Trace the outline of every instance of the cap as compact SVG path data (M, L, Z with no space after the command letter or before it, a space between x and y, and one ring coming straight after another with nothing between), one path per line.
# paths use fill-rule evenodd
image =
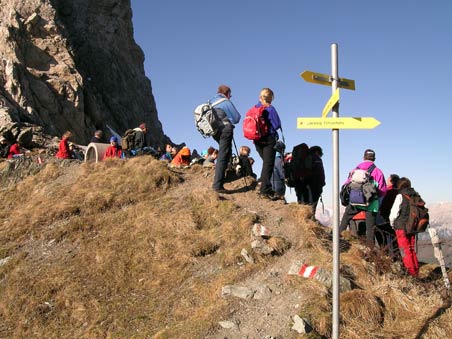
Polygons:
M139 128L143 130L147 128L145 123L141 123L139 126Z
M375 151L371 149L366 149L364 153L364 159L369 160L373 160L371 161L375 160Z
M112 142L116 142L117 143L118 142L118 138L116 136L112 136L110 139L110 144Z

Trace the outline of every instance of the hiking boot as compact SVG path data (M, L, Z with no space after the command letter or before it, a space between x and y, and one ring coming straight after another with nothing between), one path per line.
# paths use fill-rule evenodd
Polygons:
M273 192L270 193L259 193L258 196L260 198L269 200L274 201L278 200L278 196L277 198Z
M219 188L217 189L213 189L216 193L221 194L227 194L230 192L224 188Z

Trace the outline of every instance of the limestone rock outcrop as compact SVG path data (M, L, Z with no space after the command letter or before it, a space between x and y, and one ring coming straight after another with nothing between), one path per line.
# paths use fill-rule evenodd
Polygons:
M136 127L143 121L149 126L148 141L150 145L162 145L170 140L164 134L157 112L150 81L144 74L144 54L133 38L132 14L130 0L0 0L0 126L15 125L20 129L38 126L46 133L52 136L60 136L66 130L73 130L75 142L87 143L95 130L100 129L107 131L106 124L121 134L127 129Z

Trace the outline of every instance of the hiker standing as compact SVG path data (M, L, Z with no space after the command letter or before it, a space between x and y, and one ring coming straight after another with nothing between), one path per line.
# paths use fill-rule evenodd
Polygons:
M230 100L232 96L230 87L224 85L220 85L216 95L209 102L216 102L224 97L226 100L219 102L214 109L218 116L221 117L223 123L213 137L219 143L219 149L216 161L214 181L212 187L214 191L221 193L225 193L226 191L224 187L225 174L228 164L232 157L232 148L234 124L237 124L240 120L241 116Z
M325 186L325 174L324 169L323 162L321 158L323 155L323 149L319 146L313 146L308 150L312 158L312 169L311 176L307 180L307 185L309 186L311 194L311 199L310 203L312 207L313 211L313 216L315 216L318 201L323 191L323 187Z
M343 214L340 225L340 233L346 229L354 215L363 210L366 210L366 241L368 246L372 248L376 242L374 241L375 234L376 216L379 209L379 199L385 195L387 188L384 175L382 171L374 165L375 157L375 151L368 149L364 151L363 161L354 169L359 169L367 171L369 168L374 167L370 174L370 180L376 188L377 194L376 196L370 199L367 206L355 206L351 204L348 204ZM351 180L352 169L348 178L344 184L349 184Z
M274 200L278 199L278 198L272 188L271 179L275 161L276 151L274 147L278 138L277 130L281 128L281 122L277 111L271 104L274 98L274 92L269 88L263 88L260 93L258 104L254 106L257 108L264 106L265 107L262 114L268 128L268 132L258 140L254 140L254 144L259 155L263 161L260 179L261 179L260 196L267 199Z
M386 247L389 252L390 256L395 256L396 251L398 251L397 244L393 241L395 238L395 233L393 229L390 224L389 218L391 210L398 192L397 188L400 177L396 174L391 174L388 178L386 182L387 186L387 190L385 195L381 202L379 212L383 222L377 226L376 238L378 243L381 247Z
M295 190L298 204L312 204L312 195L308 183L310 178L312 174L312 157L309 151L309 146L305 143L301 143L301 144L294 146L291 154L291 158L289 161L289 166L288 170L292 172L293 183Z
M419 273L419 266L415 248L416 237L415 234L406 234L405 228L409 220L409 213L410 209L409 204L408 197L418 196L418 193L411 187L411 183L408 178L402 177L398 182L398 193L395 199L390 212L389 219L391 226L394 228L403 263L409 275L416 277Z
M70 159L72 158L70 149L69 148L69 143L68 139L72 136L72 132L70 131L66 131L63 135L61 141L60 140L58 151L55 156L60 159Z

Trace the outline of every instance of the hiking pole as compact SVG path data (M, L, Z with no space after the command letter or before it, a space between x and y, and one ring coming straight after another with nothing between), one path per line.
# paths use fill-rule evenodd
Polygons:
M322 197L322 195L320 195L319 199L322 205L322 214L326 213L325 212L324 205ZM314 212L315 214L315 211Z
M239 156L239 155L238 151L234 137L232 139L233 143L237 156L238 158ZM243 176L243 177L245 184L246 190L248 190L248 187L247 182L245 176Z

